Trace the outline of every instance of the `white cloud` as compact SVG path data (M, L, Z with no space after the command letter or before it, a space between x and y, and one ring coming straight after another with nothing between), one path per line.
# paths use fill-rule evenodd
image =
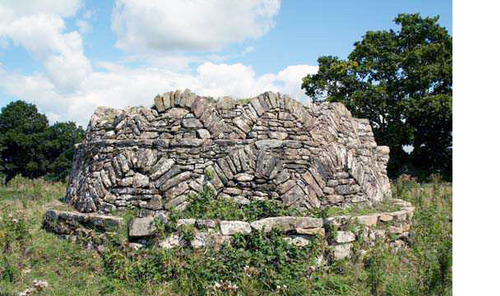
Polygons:
M308 101L300 88L302 76L318 71L316 66L302 65L289 66L276 73L257 75L251 67L239 63L233 64L206 62L225 59L196 56L186 56L184 52L175 50L217 50L228 44L262 36L273 26L273 18L281 6L279 0L210 1L206 0L164 1L156 0L146 1L118 0L113 20L113 28L118 32L118 46L137 52L125 58L131 61L147 61L147 66L132 68L120 64L100 62L94 70L83 51L83 41L79 31L67 31L64 18L75 17L82 5L79 0L62 1L54 0L21 1L17 0L0 3L0 46L5 49L11 45L24 47L43 64L45 70L27 75L16 73L0 67L0 87L5 94L35 103L41 112L47 114L51 122L73 120L85 126L96 107L102 105L119 108L139 105L152 106L154 95L168 91L188 88L201 95L217 97L228 95L237 98L248 98L269 90L283 92L303 101ZM77 22L81 32L85 32L86 24ZM251 52L253 47L247 46L240 55ZM92 17L84 12L82 23ZM194 69L190 68L193 62L199 65Z
M60 92L73 92L92 70L90 63L83 53L83 42L80 34L75 31L67 33L63 17L74 16L81 6L81 2L76 0L66 1L49 0L21 1L5 1L0 4L0 37L10 41L16 46L21 46L28 50L34 57L42 62L50 79Z
M91 27L88 21L81 20L77 20L76 22L76 26L78 27L80 32L83 34L87 34L91 29Z
M201 95L217 97L228 95L237 98L242 98L255 96L265 91L271 90L289 94L295 98L307 102L308 100L300 89L301 80L306 74L316 72L318 67L305 65L288 66L277 74L268 74L257 76L251 67L240 64L215 64L207 62L199 66L194 74L182 74L163 68L146 68L132 69L120 65L102 62L103 72L93 72L84 80L76 91L70 94L61 94L48 78L40 74L25 76L0 71L0 85L7 94L26 99L37 104L41 111L49 115L52 122L70 120L76 121L85 126L96 107L102 105L119 108L138 105L151 106L156 94L178 89L188 88Z
M42 13L43 14L50 14L59 16L64 18L74 16L78 10L82 7L82 0L63 0L65 1L57 0L3 0L0 4L0 11L2 11L8 15L15 16L23 16Z
M258 38L267 33L274 26L273 19L280 7L280 0L171 0L167 1L159 0L116 0L112 24L113 29L117 34L118 38L117 47L131 51L157 51L162 52L180 50L218 50L231 43L238 43L248 39Z

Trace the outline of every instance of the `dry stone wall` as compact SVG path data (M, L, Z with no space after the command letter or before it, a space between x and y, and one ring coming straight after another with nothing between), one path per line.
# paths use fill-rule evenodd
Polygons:
M238 101L225 97L217 101L210 98L198 96L188 90L165 93L154 98L154 107L132 107L121 110L99 107L91 118L84 141L77 148L66 199L79 211L107 213L128 208L140 208L153 213L172 209L183 210L189 205L190 197L200 193L205 186L213 187L217 198L227 198L242 204L255 200L277 200L286 206L304 209L312 209L330 205L379 202L390 196L390 185L386 173L389 150L386 146L377 146L368 120L353 118L350 112L341 103L322 103L307 107L285 95L268 92L251 99Z
M267 232L275 230L285 234L289 243L301 246L309 244L312 239L319 238L321 243L333 251L334 259L342 259L351 257L353 253L353 247L355 243L364 248L369 247L379 240L385 241L395 247L401 247L406 244L410 232L411 222L415 209L409 202L397 199L389 200L399 210L359 215L341 215L324 218L292 216L285 216L269 217L254 221L246 221L211 219L179 219L174 222L169 220L161 211L152 216L132 219L128 226L129 245L138 248L142 247L159 235L154 219L161 221L174 231L158 241L158 247L169 249L189 246L196 249L209 247L217 249L226 243L232 242L234 234L248 235L252 232ZM63 237L73 240L83 237L92 238L97 245L105 239L105 233L116 232L125 226L122 218L88 213L68 212L51 210L46 213L44 220L44 228ZM182 229L192 228L192 237L188 239L183 234Z

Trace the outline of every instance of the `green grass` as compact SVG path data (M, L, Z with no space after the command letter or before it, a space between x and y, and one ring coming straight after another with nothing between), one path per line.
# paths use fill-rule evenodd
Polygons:
M177 213L171 210L173 218L178 219L188 218L207 219L234 220L238 220L250 222L269 217L284 216L305 216L322 218L343 215L362 215L379 212L388 212L400 210L400 207L396 206L391 201L385 201L375 205L371 206L363 204L356 204L344 207L338 206L328 206L319 210L311 209L304 209L288 208L284 206L279 202L275 200L250 201L250 203L245 205L240 205L228 199L223 198L215 199L212 190L207 186L200 195L195 195L191 196L191 204L183 211Z
M32 286L33 280L45 280L50 285L38 295L388 295L451 295L452 237L452 193L450 184L439 183L423 184L399 182L393 186L394 197L410 201L417 207L407 248L395 249L384 243L377 243L365 256L354 261L329 261L330 251L317 242L305 248L297 248L285 242L282 234L272 233L265 235L256 233L246 236L237 236L233 244L224 246L221 250L194 250L190 248L163 250L152 247L133 252L127 249L110 245L109 250L101 254L83 245L63 240L41 229L43 215L48 208L67 209L59 200L64 195L66 184L16 178L7 186L0 186L0 295L15 295ZM200 202L187 211L184 215L199 215L201 210L208 217L222 214L236 219L249 213L245 211L223 207L217 212L216 208ZM276 210L278 215L282 209L269 206L267 210L256 206L254 218ZM319 252L324 252L326 265L316 265L316 259ZM356 212L363 213L364 208Z

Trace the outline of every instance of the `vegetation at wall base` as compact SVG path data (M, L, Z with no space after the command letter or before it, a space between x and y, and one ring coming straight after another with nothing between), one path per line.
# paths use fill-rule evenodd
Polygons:
M16 295L33 285L33 280L45 280L49 285L38 295L451 295L452 237L451 211L452 207L451 184L439 182L419 184L411 180L401 180L392 187L395 197L410 201L416 208L408 247L394 248L384 243L379 243L362 257L353 260L331 261L327 265L317 264L316 255L323 250L319 243L313 243L303 249L286 243L280 233L260 234L256 233L248 236L237 236L233 244L224 246L221 250L182 248L167 250L152 246L135 251L110 242L99 251L90 247L84 242L76 243L61 239L41 229L43 213L48 209L69 209L58 200L64 195L66 183L32 180L16 177L6 186L0 186L0 292L9 295ZM329 260L327 251L324 260Z

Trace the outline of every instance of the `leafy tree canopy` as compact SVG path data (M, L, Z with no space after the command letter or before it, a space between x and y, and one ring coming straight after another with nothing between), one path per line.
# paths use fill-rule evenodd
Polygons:
M322 56L318 58L319 69L317 74L309 75L303 79L302 89L315 101L325 100L344 103L356 117L368 118L371 122L377 143L391 147L391 160L389 164L389 175L394 176L401 172L418 173L422 178L432 173L438 173L451 180L452 153L452 38L444 27L438 25L438 17L429 17L423 18L418 14L400 14L393 21L400 26L399 30L368 31L359 42L354 43L354 49L346 60L331 56ZM410 154L404 151L403 146L414 147Z
M81 141L83 137L83 129L72 122L55 124L50 126L45 115L39 113L35 105L20 101L15 101L2 108L0 115L0 172L7 176L6 182L18 174L31 178L41 177L45 175L53 179L64 179L68 174L71 167L75 144Z

